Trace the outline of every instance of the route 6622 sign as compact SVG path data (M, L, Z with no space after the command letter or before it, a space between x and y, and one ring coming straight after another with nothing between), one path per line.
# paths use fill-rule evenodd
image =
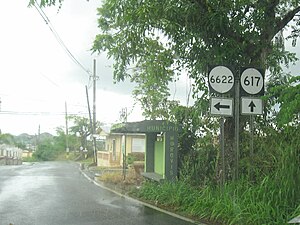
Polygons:
M231 70L228 68L224 66L215 66L217 67L213 67L209 72L208 77L208 81L210 89L215 92L223 94L228 92L233 88L234 84L234 76Z

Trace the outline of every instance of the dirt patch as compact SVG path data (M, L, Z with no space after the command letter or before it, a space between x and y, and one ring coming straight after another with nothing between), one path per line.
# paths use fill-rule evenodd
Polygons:
M140 185L143 180L143 177L139 174L137 174L135 170L133 169L134 168L126 170L126 171L125 177L122 170L105 172L103 173L99 176L96 179L104 183L110 184L114 185L123 190L127 191L133 189L131 188L135 188Z

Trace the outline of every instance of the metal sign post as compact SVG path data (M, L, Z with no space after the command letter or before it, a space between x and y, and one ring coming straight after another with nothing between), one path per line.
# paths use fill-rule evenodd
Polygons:
M262 99L257 97L253 97L254 95L259 96L263 95L264 91L264 77L262 72L255 68L246 68L241 75L241 85L243 94L249 97L242 97L241 102L241 114L246 115L250 115L249 125L250 131L250 162L251 160L250 167L250 176L253 180L253 169L254 147L254 120L253 116L263 114L263 104Z
M254 143L253 137L254 139L253 126L254 122L253 119L254 119L252 114L251 116L250 114L250 156L252 160L253 158L253 143L254 145L253 141Z
M210 111L211 115L217 116L221 116L220 121L220 146L222 166L221 181L222 185L224 185L226 181L226 177L225 154L225 143L224 130L225 116L233 117L233 98L216 97L212 97L210 101ZM224 66L217 66L213 68L209 71L208 78L210 89L212 91L222 95L228 92L233 89L234 83L234 76L231 70Z
M223 115L220 119L220 143L221 147L222 161L222 185L224 185L226 181L226 177L224 176L226 176L225 165L225 146L224 129L224 125L225 119Z
M253 126L254 120L253 115L258 115L263 113L263 101L258 97L264 94L264 75L259 69L253 68L246 68L242 69L241 74L236 74L234 75L230 69L224 66L216 66L209 71L208 76L208 80L210 91L216 93L218 97L212 97L210 100L210 113L214 116L221 116L220 123L220 142L222 158L222 182L224 185L225 179L225 156L224 145L225 147L224 138L224 116L234 116L235 130L235 141L234 145L235 153L235 169L234 178L236 181L239 177L240 144L240 110L242 115L250 115L250 133L251 137L250 146L250 156L252 161L254 154L253 140L254 136ZM234 98L224 98L222 95L230 92L234 87ZM243 96L241 100L239 96ZM233 106L234 108L234 114L233 111Z
M239 164L240 152L239 145L240 139L239 141L240 129L239 131L240 124L240 120L239 122L240 116L240 107L239 103L240 99L240 80L238 79L236 79L235 94L235 144L236 160L235 176L235 180L238 180L239 176Z

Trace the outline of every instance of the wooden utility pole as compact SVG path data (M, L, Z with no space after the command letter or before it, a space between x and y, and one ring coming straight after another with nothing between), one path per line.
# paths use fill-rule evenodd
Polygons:
M67 102L65 102L65 116L66 130L65 129L66 135L66 151L67 155L69 154L69 150L68 135L68 119L67 106Z
M95 138L96 130L96 78L97 80L96 71L96 59L94 59L93 74L93 127L92 134L93 132L92 138L93 136L94 150L94 162L97 166L97 154L96 137Z
M93 73L93 134L95 134L96 128L96 61L94 58Z
M85 86L86 90L86 94L87 100L88 109L90 124L91 135L93 136L93 123L92 119L90 106L89 101L88 88L89 87ZM95 151L94 152L94 163L96 162L95 159ZM95 146L95 143L93 143L94 145ZM94 147L94 151L95 149ZM94 139L93 140L94 142Z
M96 82L97 78L96 73L96 61L94 58L93 81L93 119L92 119L90 107L89 100L88 90L87 86L85 86L86 90L87 101L89 114L90 125L91 133L93 139L93 143L94 161L93 159L95 165L97 165L97 154L96 137L95 138L96 130Z
M40 140L40 124L38 127L38 131L37 140L36 149L39 150Z
M126 138L126 134L125 132L123 136L124 140L124 149L122 149L123 159L123 180L127 179L126 178L126 166L127 168L126 161L126 144L127 146L126 140L127 136ZM121 118L121 122L123 123L127 123L127 107L123 108L122 107L120 118Z

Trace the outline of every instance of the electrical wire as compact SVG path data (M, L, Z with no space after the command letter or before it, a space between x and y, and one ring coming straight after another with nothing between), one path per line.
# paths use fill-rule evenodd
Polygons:
M89 78L92 75L91 72L82 65L71 52L60 37L59 35L56 31L51 23L50 19L48 17L37 2L35 0L35 2L34 6L47 25L54 36L58 42L70 58L75 64L76 64L89 75Z
M27 112L11 111L0 111L0 114L9 115L13 115L30 116L39 116L37 115L44 116L56 116L65 115L65 112ZM74 116L79 115L87 115L87 113L81 112L68 112L68 115Z

